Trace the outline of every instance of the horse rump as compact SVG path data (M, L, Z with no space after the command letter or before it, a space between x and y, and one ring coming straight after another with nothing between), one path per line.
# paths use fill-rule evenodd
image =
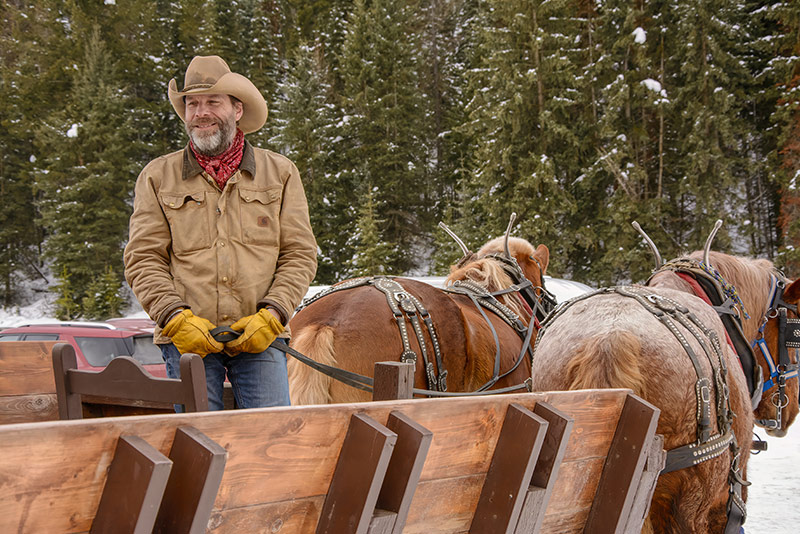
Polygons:
M627 331L615 330L606 333L596 335L583 340L568 360L565 368L568 389L625 388L631 389L635 394L644 397L645 391L645 381L640 364L641 343L637 336Z

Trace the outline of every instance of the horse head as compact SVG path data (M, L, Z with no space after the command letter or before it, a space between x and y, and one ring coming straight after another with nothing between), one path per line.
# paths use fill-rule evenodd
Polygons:
M510 255L517 263L521 269L524 276L536 287L543 287L544 276L549 263L549 249L543 243L534 248L526 239L511 237L508 240L508 251ZM505 255L505 237L498 237L485 244L477 253L478 258L488 257L501 254Z
M710 272L719 274L722 279L732 284L728 296L739 303L743 334L754 349L755 358L764 379L760 400L754 410L755 423L765 428L769 435L779 437L784 436L800 411L798 368L800 361L797 348L800 344L800 323L797 306L800 301L800 281L788 282L769 260L761 259L749 259L710 251L711 243L723 222L717 220L702 250L690 254L689 258L705 266ZM647 284L679 287L681 282L675 285L675 276L667 270L661 270L663 263L655 245L636 222L632 224L649 245L655 258L656 271Z
M800 340L800 320L798 320L797 306L800 301L800 279L790 283L785 287L781 287L783 280L778 279L779 287L764 318L761 330L763 334L763 344L757 342L756 347L757 360L762 369L765 380L761 400L754 413L756 423L765 428L769 436L784 437L800 411L799 397L800 387L798 375L798 364L800 360L797 345ZM784 289L782 296L779 289Z

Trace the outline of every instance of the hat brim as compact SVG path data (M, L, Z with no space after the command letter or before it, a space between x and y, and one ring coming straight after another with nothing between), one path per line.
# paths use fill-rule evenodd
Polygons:
M263 97L253 83L248 79L240 74L231 72L225 74L212 86L179 91L175 79L170 80L168 87L168 97L174 109L180 118L185 122L185 96L205 94L225 94L233 96L243 103L243 113L238 126L245 134L257 131L265 124L268 112L267 105Z

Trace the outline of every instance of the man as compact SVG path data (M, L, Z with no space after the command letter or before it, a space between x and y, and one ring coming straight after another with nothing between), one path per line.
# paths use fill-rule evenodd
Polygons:
M178 116L184 121L190 143L182 150L155 159L143 169L137 180L129 240L124 253L126 278L145 311L156 321L155 342L162 350L169 377L179 378L179 360L182 353L195 353L204 357L210 410L223 409L223 382L228 375L238 407L245 408L290 404L285 353L270 346L277 336L287 337L284 326L306 292L316 272L316 243L310 226L307 203L297 168L289 159L270 151L252 147L243 137L265 125L268 106L256 87L244 76L231 72L227 64L217 56L197 56L189 63L181 92L174 79L169 82L168 96ZM229 326L242 335L223 344L210 334L216 326Z

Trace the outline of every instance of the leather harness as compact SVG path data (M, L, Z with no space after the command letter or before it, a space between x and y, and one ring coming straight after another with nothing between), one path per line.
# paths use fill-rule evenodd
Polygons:
M531 341L538 325L555 306L555 298L546 290L542 273L542 286L535 287L524 275L516 260L499 254L492 254L487 256L499 262L514 283L508 288L492 293L471 280L458 280L442 290L449 293L464 295L471 299L491 330L496 348L493 377L473 393L485 392L497 382L517 369L526 353L533 357ZM418 393L448 395L463 395L463 392L447 394L447 373L441 353L441 349L432 318L419 299L406 290L395 278L384 276L371 276L351 279L335 285L303 301L297 311L330 294L347 289L370 285L383 292L399 329L403 346L400 361L416 363L418 356L411 347L406 321L410 323L420 349L427 380L428 390L414 390ZM495 328L483 309L489 310L513 328L524 341L514 365L507 371L500 375L500 342ZM292 355L320 371L360 389L367 389L371 384L367 382L368 378L333 368L314 363L302 355ZM514 311L499 301L497 296L517 291L525 305L532 311L532 317L527 326L522 322ZM429 351L422 325L423 323L432 343L430 350L434 357L429 359ZM502 391L511 391L525 387L530 391L530 379L523 385L506 388ZM437 362L434 368L433 359Z
M730 491L728 505L728 520L731 530L726 527L726 534L738 532L738 526L733 530L734 523L740 526L746 516L744 501L741 496L741 487L748 484L743 478L739 464L739 447L732 429L732 422L735 415L731 410L727 377L728 372L717 335L684 306L673 300L654 293L649 288L640 286L616 286L596 290L566 301L555 310L541 326L534 350L554 320L560 316L573 304L597 295L614 293L634 300L655 317L672 333L688 356L693 366L697 379L695 383L697 428L695 442L668 451L665 466L661 474L693 466L717 457L730 450L733 458L729 472ZM688 332L702 348L702 354L710 365L712 371L708 375L703 369L700 356L693 348L679 326ZM716 410L716 433L711 416L712 392Z

